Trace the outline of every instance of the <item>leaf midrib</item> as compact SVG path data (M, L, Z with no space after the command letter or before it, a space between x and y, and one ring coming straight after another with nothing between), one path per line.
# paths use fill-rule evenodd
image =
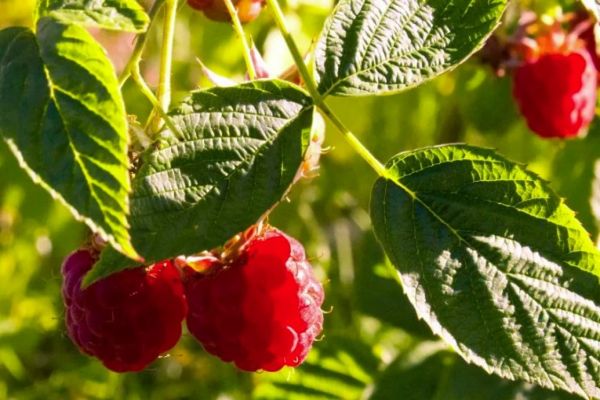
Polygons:
M107 215L107 211L95 190L91 182L91 177L81 158L79 151L75 148L72 135L70 129L65 122L66 120L63 114L59 103L54 94L53 90L56 86L53 84L50 73L44 65L44 69L49 85L49 97L54 104L61 119L61 125L63 126L64 130L68 137L69 148L73 154L74 159L85 177L85 182L90 192L90 198L94 200L103 215ZM107 233L103 227L99 226L99 229L105 234ZM87 211L91 214L92 210L90 206ZM104 221L110 226L113 226L108 221Z

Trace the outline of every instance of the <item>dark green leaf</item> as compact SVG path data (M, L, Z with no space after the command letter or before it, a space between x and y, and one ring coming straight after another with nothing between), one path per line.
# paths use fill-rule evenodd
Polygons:
M441 146L400 154L388 163L389 176L378 180L373 190L371 212L376 235L399 272L405 291L418 314L439 335L455 348L466 360L508 379L520 379L553 389L559 388L583 396L600 397L600 292L597 278L600 268L600 254L570 209L534 174L489 150L466 146Z
M146 30L149 23L149 19L143 8L138 4L136 0L41 0L38 6L37 13L39 18L48 16L66 24L75 24L90 27L97 27L105 29L132 32L142 32Z
M227 88L217 88L195 92L169 115L182 136L169 131L164 131L156 147L144 155L142 168L136 173L131 200L131 216L133 243L147 261L155 261L183 254L187 255L220 246L233 236L255 223L285 196L302 162L309 143L314 111L309 97L295 86L281 81L261 81ZM132 265L106 250L100 262L87 278L88 282Z
M507 4L506 0L342 0L326 25L316 49L316 71L319 91L325 95L351 96L397 92L415 86L456 66L478 49L496 26Z
M130 257L138 257L130 242L127 221L129 183L127 149L127 127L124 108L114 72L103 50L82 27L64 25L45 18L39 22L37 37L29 30L17 28L0 31L0 132L22 165L32 178L69 207L75 216L108 239L113 246Z

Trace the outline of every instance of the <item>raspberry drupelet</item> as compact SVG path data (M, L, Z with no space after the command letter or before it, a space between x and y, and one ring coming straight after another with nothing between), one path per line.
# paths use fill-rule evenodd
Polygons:
M216 260L201 273L195 272L188 275L185 284L189 307L187 326L192 335L201 342L206 351L227 362L234 362L238 368L248 371L276 371L286 366L296 367L304 361L315 339L322 332L323 314L321 307L324 297L322 285L316 280L301 244L277 229L269 228L248 241L237 257L227 266Z
M140 371L177 344L182 332L182 323L188 310L183 286L178 269L169 261L160 262L147 267L139 267L118 272L93 284L85 289L81 289L82 279L97 260L97 252L83 248L74 252L66 258L62 268L64 280L62 291L66 312L66 323L69 336L82 352L97 358L109 369L117 372Z

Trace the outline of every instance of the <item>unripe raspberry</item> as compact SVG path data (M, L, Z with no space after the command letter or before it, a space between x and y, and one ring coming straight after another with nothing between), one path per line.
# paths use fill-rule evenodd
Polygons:
M298 366L306 357L315 339L322 329L323 315L321 308L324 296L321 284L317 281L307 260L302 245L292 238L273 228L267 228L266 232L251 239L232 263L226 266L214 261L212 266L205 273L196 273L188 277L185 284L189 307L187 326L192 335L199 340L207 351L227 362L234 362L238 368L248 371L276 371L285 366Z
M66 312L66 323L69 336L82 352L100 359L107 368L117 372L140 371L177 343L181 335L182 323L187 311L183 285L178 271L170 261L159 262L146 268L142 267L121 271L101 280L82 290L81 285L82 278L91 268L96 261L97 256L95 252L85 249L79 249L67 257L63 265L62 272L64 279L62 291Z
M537 51L526 55L524 61L515 71L514 78L513 94L523 115L532 131L545 138L567 138L586 133L589 126L595 115L597 79L597 72L591 55L580 41L555 47L548 39Z
M230 22L231 20L228 10L223 0L188 0L189 6L204 13L206 17L214 21L221 22ZM265 4L265 0L231 0L236 9L240 20L243 23L247 23L252 21L257 18Z

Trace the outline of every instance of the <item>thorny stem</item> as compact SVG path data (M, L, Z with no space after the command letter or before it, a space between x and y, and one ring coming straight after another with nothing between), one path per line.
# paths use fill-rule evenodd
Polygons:
M223 0L226 6L230 15L233 27L235 32L239 38L243 48L243 55L247 70L249 79L254 81L256 78L256 72L251 56L250 52L250 48L247 37L245 33L238 15L238 13L232 1L233 0Z
M122 86L127 80L131 75L132 70L135 66L139 64L146 44L149 32L156 15L163 5L165 0L156 0L152 6L148 14L150 19L150 23L146 31L142 33L137 36L136 44L128 62L121 74L119 78L119 85Z
M341 133L349 144L375 171L381 177L389 177L390 175L383 164L377 159L343 123L331 109L327 105L318 90L316 83L308 69L294 39L286 25L285 18L277 0L266 0L269 8L292 56L300 74L312 98L316 105L323 113L336 127Z

